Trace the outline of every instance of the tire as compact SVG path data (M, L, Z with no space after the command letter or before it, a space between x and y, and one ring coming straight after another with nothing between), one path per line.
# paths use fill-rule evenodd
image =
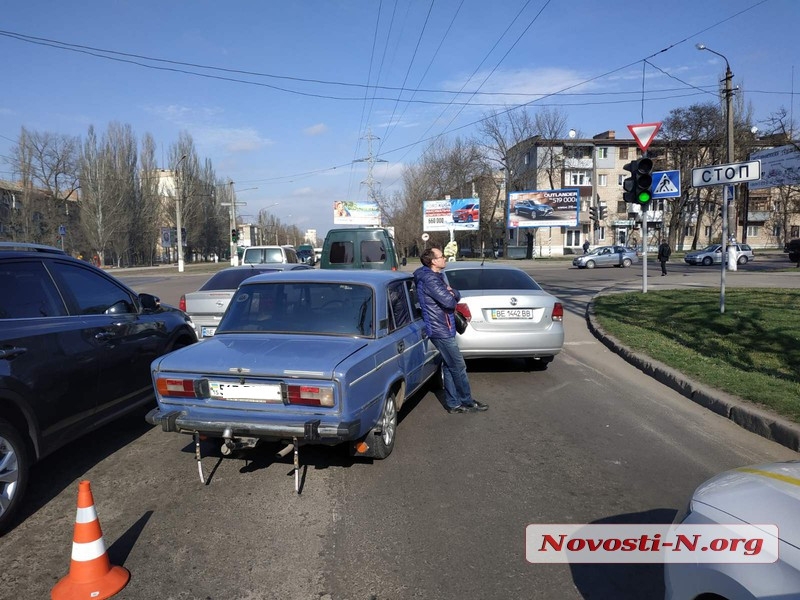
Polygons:
M631 267L632 263L631 259L627 258L625 258L624 260L623 258L623 262L622 266L625 268Z
M385 459L390 455L394 447L398 420L394 392L391 392L387 397L382 412L378 427L380 434L377 430L372 432L372 437L374 452L373 456L377 459Z
M31 462L30 453L22 437L12 425L6 421L0 419L0 500L0 532L5 531L11 523L22 502L28 483Z
M745 255L738 257L737 261L738 265L743 265L747 264L748 260L747 256L743 256Z
M468 223L472 223L473 221L473 217L472 215L468 215L466 220Z
M594 261L592 260L590 260L586 262L585 267L588 269L594 269L596 265Z
M515 208L515 214L516 216L520 216L520 212L519 209Z
M713 261L711 257L710 257L707 256L703 258L702 263L705 266L709 266L711 265Z

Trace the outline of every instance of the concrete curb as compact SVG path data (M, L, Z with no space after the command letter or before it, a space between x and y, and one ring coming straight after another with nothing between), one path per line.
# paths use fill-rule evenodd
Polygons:
M800 424L794 423L766 410L755 406L739 398L703 385L692 380L683 374L645 355L635 353L602 329L596 319L593 299L587 305L586 315L587 325L594 336L611 350L648 375L702 406L730 420L745 429L796 451L800 451Z

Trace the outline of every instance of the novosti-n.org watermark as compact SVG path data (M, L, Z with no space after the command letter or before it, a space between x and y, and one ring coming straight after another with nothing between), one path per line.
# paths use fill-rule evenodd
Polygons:
M772 524L758 525L685 525L541 524L531 524L526 527L526 560L533 563L774 563L778 558L778 527Z

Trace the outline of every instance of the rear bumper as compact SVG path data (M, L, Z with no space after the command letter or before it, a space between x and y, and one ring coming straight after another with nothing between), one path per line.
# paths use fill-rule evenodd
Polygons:
M539 332L534 335L522 332L508 332L502 335L492 334L483 335L478 331L472 331L468 329L466 334L456 336L459 348L464 358L521 357L537 357L554 356L561 352L564 341L563 327L549 332Z
M156 408L147 413L144 420L153 425L160 425L163 431L192 434L196 432L213 437L222 437L224 432L230 432L231 437L251 437L269 441L278 441L296 438L312 443L325 444L336 444L357 439L359 435L361 424L359 420L349 421L324 421L319 417L312 415L300 420L269 421L250 419L239 416L226 420L219 420L192 416L185 410L174 410L166 411L160 408Z

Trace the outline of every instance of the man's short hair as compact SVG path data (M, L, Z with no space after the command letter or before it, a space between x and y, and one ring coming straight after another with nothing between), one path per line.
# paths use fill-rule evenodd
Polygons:
M437 246L432 246L424 250L420 257L421 263L425 266L430 267L433 262L434 258L434 249L439 250L440 254L443 251Z

